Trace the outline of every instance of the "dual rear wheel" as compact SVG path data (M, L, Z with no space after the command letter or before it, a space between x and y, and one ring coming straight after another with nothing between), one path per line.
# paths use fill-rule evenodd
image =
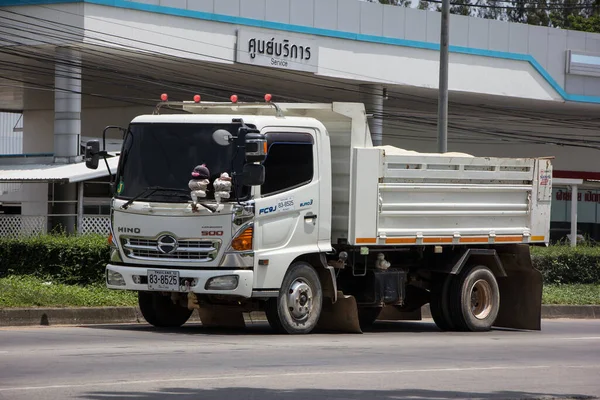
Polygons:
M490 269L482 265L468 265L457 275L444 275L437 278L431 291L430 307L432 316L436 324L441 330L450 331L486 331L490 330L498 315L500 304L500 294L498 284L494 275Z

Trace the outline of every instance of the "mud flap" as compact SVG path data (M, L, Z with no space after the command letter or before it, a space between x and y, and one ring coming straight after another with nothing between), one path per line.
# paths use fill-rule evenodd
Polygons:
M493 325L497 327L531 330L541 330L541 314L543 281L541 273L532 266L529 245L513 245L496 249L507 275L497 279L500 293L500 309L496 320Z
M327 301L323 301L323 306L317 327L318 330L343 332L346 333L362 333L359 322L357 304L354 296L348 295L344 295L342 291L338 291L336 303L331 303Z
M200 307L198 310L199 316L203 327L214 328L245 328L246 326L242 311L238 309L233 309L229 307L212 306L210 307Z

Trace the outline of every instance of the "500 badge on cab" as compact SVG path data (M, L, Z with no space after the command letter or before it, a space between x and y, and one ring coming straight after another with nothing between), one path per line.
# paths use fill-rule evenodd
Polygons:
M223 236L224 232L222 231L202 231L202 236Z

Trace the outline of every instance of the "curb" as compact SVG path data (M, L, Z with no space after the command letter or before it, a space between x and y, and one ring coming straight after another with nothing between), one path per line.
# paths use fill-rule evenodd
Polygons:
M134 323L146 323L138 307L102 307L100 308L30 308L0 309L0 327L23 326L75 325ZM570 319L600 319L600 306L572 306L542 305L542 319L549 319L565 318ZM245 322L267 321L263 312L244 313ZM422 309L422 319L428 319L432 318L427 304ZM201 322L195 311L189 321L194 322Z

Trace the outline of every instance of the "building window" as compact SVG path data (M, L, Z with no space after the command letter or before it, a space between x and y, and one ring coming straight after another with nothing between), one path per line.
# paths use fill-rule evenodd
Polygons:
M264 162L265 170L265 181L261 188L261 193L263 197L292 189L306 184L312 181L314 172L313 163L313 147L311 143L274 143L270 145L267 157Z

